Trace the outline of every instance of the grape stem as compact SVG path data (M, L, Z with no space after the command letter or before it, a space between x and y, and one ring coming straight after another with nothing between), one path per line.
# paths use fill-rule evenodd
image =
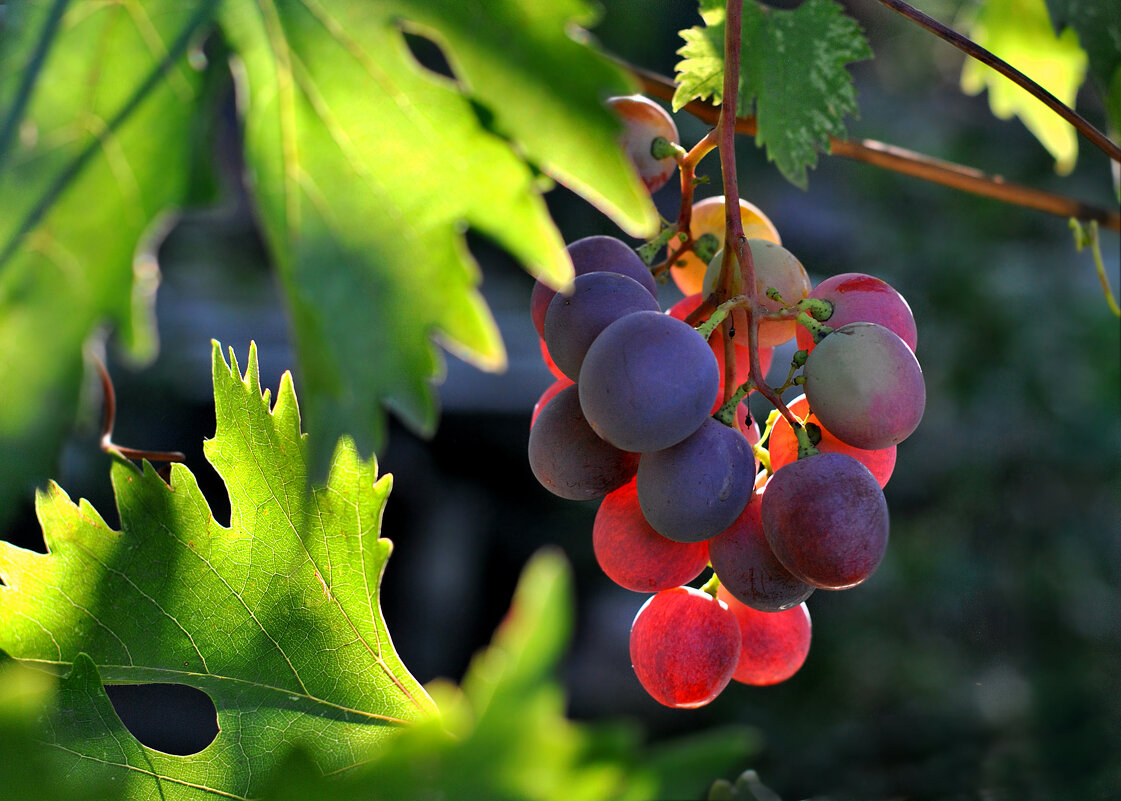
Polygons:
M749 377L761 394L796 428L797 422L779 395L767 385L761 369L758 335L760 305L756 286L754 262L743 231L740 212L735 153L736 112L739 90L742 14L743 0L726 0L723 98L717 127L725 203L725 252L720 274L716 283L716 290L722 301L743 293L750 364ZM733 376L732 380L725 379L725 402L734 393L734 350L729 336L731 323L725 322L725 371Z
M112 442L112 433L115 422L116 403L114 387L106 367L100 358L94 355L93 360L97 368L102 390L104 408L100 444L101 449L108 453L118 455L126 459L171 462L185 462L185 454L177 451L153 451L122 446Z
M695 241L690 230L694 193L696 168L701 160L717 146L716 128L708 132L696 145L687 152L682 151L676 155L681 185L681 204L677 222L673 228L671 237L683 232L686 237L679 247L672 254L667 251L667 256L662 263L652 268L652 273L656 279L671 268L672 264L694 248Z

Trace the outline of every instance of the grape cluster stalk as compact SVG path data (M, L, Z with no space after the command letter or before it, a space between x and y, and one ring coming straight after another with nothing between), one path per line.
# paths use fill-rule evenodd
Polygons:
M624 123L623 145L650 192L658 191L678 169L683 185L682 212L653 244L637 250L614 236L590 236L567 246L577 277L563 293L537 283L530 302L543 358L556 379L533 408L528 451L530 467L542 486L566 500L600 500L592 531L595 555L606 576L626 589L650 595L631 624L630 653L636 678L656 702L679 709L709 704L732 682L762 687L795 676L810 651L811 623L807 602L816 590L852 589L872 577L885 555L889 528L883 488L893 474L897 446L917 428L925 405L925 385L915 353L917 333L910 307L899 293L880 278L860 273L839 274L813 286L802 263L783 245L777 229L758 207L738 197L734 180L724 180L725 195L692 202L693 167L718 141L724 173L733 168L721 131L685 152L670 114L644 97L610 98L608 104ZM765 383L775 347L795 340L798 348L780 386ZM756 391L776 407L762 428L748 410L747 397ZM658 284L671 278L686 297L663 312L658 300ZM782 394L797 386L805 393L786 402Z

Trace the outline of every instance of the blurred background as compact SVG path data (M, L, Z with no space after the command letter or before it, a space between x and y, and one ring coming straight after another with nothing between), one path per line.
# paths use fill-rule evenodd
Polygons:
M729 687L709 708L685 712L660 708L639 686L629 666L627 631L645 597L616 587L598 570L590 544L596 503L564 502L537 486L525 460L530 411L552 378L541 361L528 309L532 280L505 255L473 235L468 242L485 275L482 289L504 334L511 365L503 375L485 375L449 357L438 434L426 441L395 424L379 465L396 476L382 532L396 546L384 580L382 603L397 649L419 680L459 676L500 620L521 567L538 547L560 545L574 566L578 593L577 628L563 677L574 719L628 718L657 739L731 722L757 728L762 746L750 764L782 798L941 799L1121 799L1121 328L1105 304L1089 252L1076 253L1067 220L975 197L825 155L805 192L787 184L750 140L738 149L741 194L766 212L815 280L856 270L885 278L909 300L916 318L929 399L923 424L902 446L886 494L893 521L887 559L872 579L849 593L818 592L809 599L815 638L806 666L786 684L770 688ZM263 385L275 389L283 370L296 367L281 298L246 200L237 189L236 127L231 118L216 149L231 179L223 207L187 211L160 250L159 359L139 372L106 353L119 398L115 441L139 447L183 449L219 520L229 512L224 489L202 454L202 441L214 432L209 360L211 337L235 349L243 366L250 339L258 344ZM985 97L967 97L957 89L962 56L871 0L845 3L869 36L877 58L853 66L863 113L849 124L850 138L874 138L1100 205L1115 205L1106 157L1084 143L1075 173L1059 178L1047 153L1018 122L993 119ZM606 50L672 77L678 30L699 23L692 3L605 0L603 20L593 31ZM107 458L98 449L99 395L91 383L87 419L67 445L57 479L73 498L86 497L113 522ZM547 199L566 240L619 230L583 200L558 186ZM43 550L29 499L6 538ZM1118 234L1102 232L1104 256L1114 287L1120 286ZM676 119L687 147L705 134L704 125L681 113ZM1099 97L1085 90L1077 107L1096 124L1104 118ZM713 179L697 196L720 194L718 161L710 155L700 171ZM676 217L677 189L670 185L654 197L665 217ZM956 3L931 2L923 10L949 23L961 9ZM662 288L663 308L679 297L671 284ZM774 380L785 374L787 360L776 353Z

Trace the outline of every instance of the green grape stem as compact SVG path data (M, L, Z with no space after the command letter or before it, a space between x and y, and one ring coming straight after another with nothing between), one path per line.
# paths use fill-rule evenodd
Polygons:
M833 302L823 299L807 297L798 302L794 308L807 313L814 319L820 322L825 322L831 318L834 310Z
M811 440L810 436L804 425L796 424L793 429L798 442L798 448L797 459L807 458L820 453Z
M822 339L829 334L833 333L834 329L823 324L811 316L808 312L800 311L796 318L797 322L809 330L812 335L815 344L820 343Z

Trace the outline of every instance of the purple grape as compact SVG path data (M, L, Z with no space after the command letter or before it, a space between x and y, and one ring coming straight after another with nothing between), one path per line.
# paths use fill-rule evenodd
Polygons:
M568 245L567 250L572 260L576 276L599 271L613 272L628 276L646 287L652 296L657 297L657 287L649 268L631 247L620 240L606 235L594 235L577 240ZM538 335L543 338L546 312L556 290L539 281L535 284L531 297L531 316Z
M709 416L719 388L720 378L716 360L707 342L689 325L659 312L639 311L626 315L607 326L590 346L581 367L579 387L580 403L588 422L596 433L620 449L635 452L657 451L676 444L698 429Z
M843 442L854 447L869 450L888 448L909 436L919 424L925 407L925 388L921 367L908 345L894 332L876 323L855 322L843 325L825 337L810 354L803 369L805 393L812 411L822 426Z
M637 281L621 274L608 272L594 272L575 277L572 294L557 293L550 302L545 321L544 338L549 354L558 368L573 381L577 381L582 362L589 346L606 326L625 315L635 311L659 311L658 301Z
M826 589L845 589L860 584L876 570L885 553L888 539L888 509L882 490L872 473L854 457L838 453L819 453L786 465L775 473L763 493L761 508L762 523L767 540L776 557L794 576L816 587Z
M559 391L539 413L530 430L528 450L531 469L542 486L558 496L571 500L589 500L600 498L631 480L637 471L638 454L621 451L598 437L587 423L580 408L576 385L572 385Z
M727 528L708 542L708 553L713 569L720 579L721 587L744 604L762 612L779 612L799 605L813 593L814 588L791 574L776 557L767 541L762 524L760 499L752 498L737 519Z
M642 512L652 528L665 537L678 542L698 542L712 538L730 526L742 512L751 494L756 472L754 455L745 437L738 431L722 424L710 417L692 434L678 444L662 450L641 454L637 477L637 491Z

